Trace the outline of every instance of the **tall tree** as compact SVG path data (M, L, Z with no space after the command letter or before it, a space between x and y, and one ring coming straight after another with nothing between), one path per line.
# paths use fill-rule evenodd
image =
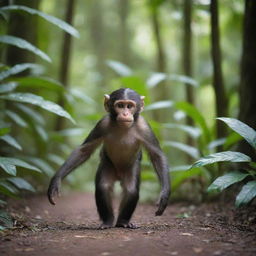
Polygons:
M211 50L213 65L213 86L215 93L215 99L216 105L215 103L216 115L219 117L227 116L228 102L224 85L222 69L222 61L220 43L219 21L218 4L218 0L211 0L210 4L211 22ZM217 131L216 132L217 138L225 137L226 133L226 126L221 122L217 122L216 127Z
M59 79L62 84L67 88L68 87L69 77L69 70L71 55L72 38L70 34L64 32L64 37L61 52L59 75ZM75 7L76 0L67 0L66 5L65 21L71 25L73 24L74 11ZM59 116L57 118L55 130L59 130L63 129L64 124L65 120ZM58 104L62 106L64 105L64 95L60 95L59 101Z
M184 34L183 39L183 64L184 74L187 76L191 77L192 75L192 31L191 27L192 15L192 5L193 1L189 0L184 0L184 7L183 12L184 22L184 26L183 30ZM194 99L194 91L192 86L188 84L185 84L186 95L186 99L189 103L193 105L195 104ZM193 125L193 120L189 117L188 116L186 121L187 125ZM193 139L189 136L187 136L187 143L190 145L194 144L193 143Z
M240 102L240 106L239 119L247 124L256 130L256 102L255 98L256 94L256 49L255 45L256 45L256 0L245 0L245 9L243 29L243 44L242 49L241 72L241 78L239 90ZM256 156L254 152L248 143L242 141L239 146L239 150L245 153L250 155L256 161Z
M104 28L104 16L105 12L103 10L104 6L103 8L104 1L89 1L90 7L90 15L89 19L90 25L90 33L92 45L94 52L96 56L96 68L100 78L99 80L99 84L102 88L105 84L106 70L105 58L106 60L106 51L105 53L106 44Z
M159 10L159 5L154 6L153 4L151 7L151 17L152 21L153 33L155 39L156 45L156 70L157 72L166 73L167 71L166 57L164 47L161 29ZM165 81L162 81L154 91L154 96L155 94L154 100L158 101L163 100L168 100L169 98L169 90ZM155 120L156 120L160 122L167 121L167 116L166 111L163 110L158 112L158 113L154 115Z
M129 65L130 59L130 54L131 54L129 45L129 32L128 25L127 21L129 12L129 4L130 6L129 0L118 0L118 4L119 12L118 10L120 22L120 61L126 64L127 65Z
M22 38L28 41L34 45L37 45L37 22L38 18L37 15L32 16L24 12L11 12L10 14L7 31L7 34ZM6 63L11 66L20 63L31 62L35 62L35 55L29 52L14 46L8 46L6 54ZM39 7L40 1L15 0L11 3L15 4L27 6L34 9L38 9Z

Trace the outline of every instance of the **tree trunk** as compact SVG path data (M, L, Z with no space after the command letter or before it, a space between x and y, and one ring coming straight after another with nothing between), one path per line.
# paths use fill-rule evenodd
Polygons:
M256 45L256 0L245 0L245 10L243 30L243 44L242 49L241 72L241 78L239 90L240 102L240 106L239 119L247 124L256 130L256 102L255 98L256 94L256 49L255 45ZM255 152L247 142L243 141L239 145L239 151L249 155L256 161L256 156Z
M105 76L106 78L106 70L105 57L106 53L105 51L106 43L104 29L104 15L103 6L103 1L95 1L95 0L90 2L90 31L92 46L94 50L97 59L96 60L96 67L97 71L99 74L99 84L102 89L105 85L106 81Z
M164 50L163 42L161 34L161 26L159 21L159 17L158 10L157 8L152 11L152 21L154 36L155 37L157 53L156 58L156 68L157 72L159 72L166 73L167 69L166 60ZM159 83L157 87L154 91L154 100L157 101L165 100L169 100L169 94L166 82L164 80L163 82ZM163 110L159 110L161 111L154 111L153 116L154 114L154 119L159 122L163 122L168 120L167 116L167 111Z
M129 33L127 21L129 10L129 1L127 0L119 0L118 2L119 8L120 24L120 61L125 64L128 65L129 65L130 61L130 54L131 54L130 50L129 37Z
M67 90L69 79L69 70L71 55L72 38L70 34L64 32L64 36L63 43L61 50L60 66L59 75L59 80ZM75 7L76 0L67 0L66 8L65 21L71 25L73 24L73 15ZM57 116L55 130L60 130L64 128L64 118ZM60 106L64 106L65 98L64 100L64 95L61 94L58 103Z
M38 17L35 15L31 15L23 12L19 12L15 11L10 13L8 25L7 34L10 35L22 38L34 45L37 45L37 23ZM23 49L13 46L8 45L6 53L6 64L12 66L19 63L31 62L35 62L35 55ZM13 1L13 4L17 4L27 6L34 9L38 9L40 1L15 0L17 1ZM23 74L27 73L27 71L22 73Z
M191 28L192 12L192 1L190 0L184 0L184 14L183 12L184 20L184 27L183 32L184 30L183 45L183 64L184 74L187 76L191 77L192 75L192 32ZM185 83L186 97L186 101L193 105L195 104L194 99L194 92L193 87L189 84ZM192 118L188 117L187 116L186 123L186 124L192 126L193 122ZM191 137L187 135L187 144L189 145L193 145L193 141ZM191 160L190 156L189 158L189 162Z
M210 6L211 18L211 45L212 49L211 49L213 65L213 85L215 93L216 117L223 117L227 116L227 112L228 102L224 86L222 70L221 59L220 39L219 30L218 7L218 0L211 0ZM226 126L222 122L216 121L216 137L219 138L225 137L226 133Z

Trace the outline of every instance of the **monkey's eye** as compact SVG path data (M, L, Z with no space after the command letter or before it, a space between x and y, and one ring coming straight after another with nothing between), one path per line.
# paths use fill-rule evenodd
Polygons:
M118 103L117 106L119 108L124 108L124 104L122 103Z
M130 109L134 106L132 104L128 104L127 107L129 109Z

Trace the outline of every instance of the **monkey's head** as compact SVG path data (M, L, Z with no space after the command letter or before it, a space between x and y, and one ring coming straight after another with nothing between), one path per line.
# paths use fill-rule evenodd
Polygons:
M105 97L104 104L106 111L110 113L110 118L111 116L112 121L116 121L119 126L130 128L132 125L137 119L144 106L144 96L140 96L138 93L131 89L127 88L121 88L111 93L110 95L106 94L103 96Z

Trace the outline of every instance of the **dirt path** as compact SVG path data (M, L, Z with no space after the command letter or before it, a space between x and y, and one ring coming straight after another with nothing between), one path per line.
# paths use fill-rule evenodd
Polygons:
M44 196L33 197L26 201L22 200L12 206L13 215L18 219L16 229L2 234L0 242L0 255L34 255L38 256L53 255L76 255L123 256L179 255L183 256L202 255L233 255L238 256L256 255L256 234L254 230L241 225L235 226L233 222L232 209L217 209L212 206L202 206L198 208L193 206L170 205L162 217L154 217L155 206L139 204L132 221L139 225L139 229L133 230L116 228L105 230L97 230L99 223L94 201L93 195L78 193L62 197L56 206L51 206Z

